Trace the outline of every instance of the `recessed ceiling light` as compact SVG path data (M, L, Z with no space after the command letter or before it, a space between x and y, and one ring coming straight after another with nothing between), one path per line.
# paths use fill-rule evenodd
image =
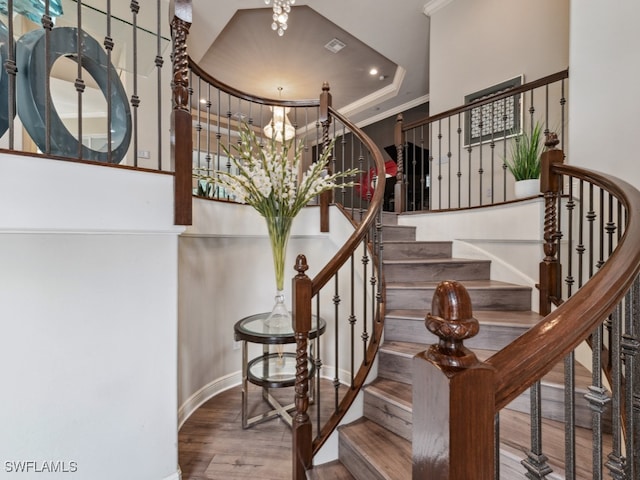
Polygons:
M376 69L375 67L370 69L369 74L373 76L378 74L378 72L377 67Z

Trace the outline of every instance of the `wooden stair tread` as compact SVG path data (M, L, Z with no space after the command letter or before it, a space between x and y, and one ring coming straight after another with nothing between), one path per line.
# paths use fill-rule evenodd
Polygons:
M354 478L345 466L337 460L316 466L307 472L307 480L354 480Z
M391 259L383 260L383 265L412 265L435 264L489 264L490 260L467 259L461 258L420 258L416 259Z
M413 358L416 354L426 350L429 346L419 343L406 342L396 341L390 341L382 344L380 348L380 352L388 353L407 358ZM543 378L542 384L561 386L564 384L564 366L561 361L553 367ZM575 377L576 389L586 391L591 382L591 374L588 369L576 362L575 367ZM473 351L480 361L485 361L496 352L491 350L474 349Z
M478 310L473 312L473 316L481 323L481 329L483 324L489 325L493 324L519 326L532 326L539 322L543 317L537 313L532 311L523 311L517 310L511 311L489 310ZM392 309L386 311L385 316L388 318L395 318L419 321L423 321L430 309Z
M374 422L367 419L362 418L350 424L339 428L341 442L347 443L358 457L367 462L375 473L377 478L388 480L405 480L412 477L412 448L411 443ZM352 475L360 480L364 473L366 479L373 478L369 473L351 471ZM344 452L341 447L340 451L341 459Z
M378 378L370 384L366 386L367 392L373 395L380 397L393 404L408 411L412 411L412 387L411 385L384 378Z

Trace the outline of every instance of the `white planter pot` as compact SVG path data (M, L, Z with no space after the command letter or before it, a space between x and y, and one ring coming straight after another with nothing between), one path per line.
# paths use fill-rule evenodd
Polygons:
M524 198L528 197L537 196L540 194L540 183L539 179L529 179L525 180L515 181L515 198Z

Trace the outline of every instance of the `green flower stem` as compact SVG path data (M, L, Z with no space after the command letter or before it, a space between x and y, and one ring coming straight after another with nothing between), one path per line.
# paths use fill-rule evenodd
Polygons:
M285 264L286 249L291 229L293 218L279 215L264 217L266 221L272 250L275 271L277 291L284 291Z

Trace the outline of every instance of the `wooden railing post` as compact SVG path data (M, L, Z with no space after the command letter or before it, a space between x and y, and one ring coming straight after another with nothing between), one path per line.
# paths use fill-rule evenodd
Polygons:
M174 224L179 225L190 225L192 221L192 120L189 106L188 77L187 35L192 21L192 0L175 0L174 7L174 14L171 24L172 40L173 46L172 105L170 142L171 148L171 160L174 170Z
M310 418L307 412L309 404L308 387L309 380L308 375L308 336L311 329L312 281L305 273L308 268L306 257L299 254L296 260L295 268L298 273L292 280L293 297L292 302L292 326L296 343L295 409L292 421L293 480L306 480L306 470L312 467L312 426Z
M558 257L558 223L557 206L562 187L561 176L552 172L553 164L562 164L564 160L564 153L556 148L559 142L556 133L548 133L545 143L546 149L541 156L541 166L540 189L544 196L545 204L544 235L544 252L545 256L539 267L539 313L544 316L549 315L553 303L557 303L561 298L561 268Z
M479 330L478 321L473 317L469 294L461 284L453 281L446 281L439 284L433 296L431 313L427 315L425 322L428 329L440 339L438 344L415 356L413 362L413 480L494 480L495 431L494 427L495 407L495 372L493 368L479 361L473 352L464 347L463 340L476 335Z
M331 123L331 117L329 110L332 104L332 98L328 81L324 83L320 97L319 118L322 128L322 153L330 147L330 132L329 128ZM333 190L327 190L320 195L320 203L321 213L320 226L321 232L329 232L329 206L333 200ZM329 169L330 167L330 158L329 156Z
M403 118L403 114L398 114L394 130L394 142L397 153L397 166L396 181L394 189L394 209L397 214L406 211L406 188L404 176L404 145Z

